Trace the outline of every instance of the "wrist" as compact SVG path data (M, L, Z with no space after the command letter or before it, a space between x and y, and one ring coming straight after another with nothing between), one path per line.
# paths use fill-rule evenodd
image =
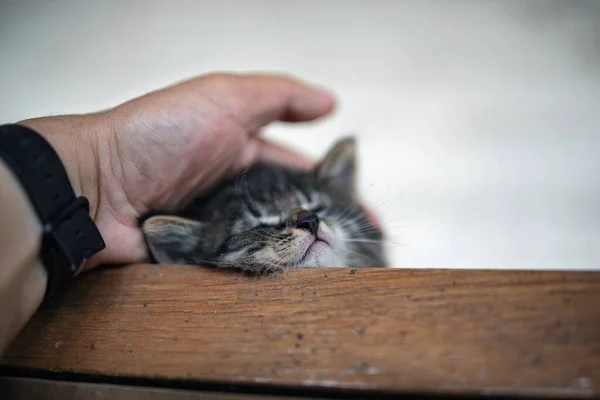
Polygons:
M41 303L46 289L47 281L46 271L39 261L38 256L41 246L42 227L25 191L11 169L0 158L0 218L2 222L0 226L0 279L0 330L0 355L11 339L15 337Z
M89 212L94 221L96 220L100 196L100 176L98 154L98 138L108 131L105 120L101 114L92 114L90 115L55 116L25 120L18 123L34 130L44 137L52 146L58 154L67 173L70 182L77 196L85 196L89 202Z

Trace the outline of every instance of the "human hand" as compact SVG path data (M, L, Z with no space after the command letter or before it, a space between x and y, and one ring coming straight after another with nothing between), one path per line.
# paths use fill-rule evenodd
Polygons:
M309 166L310 162L299 155L260 138L258 133L262 127L276 120L294 122L314 120L327 114L334 108L334 100L330 94L289 78L270 75L247 75L215 74L200 77L135 99L110 110L96 114L34 119L21 122L43 134L53 145L61 157L77 194L86 196L90 202L90 212L106 243L106 248L87 262L86 269L104 263L125 263L146 261L148 256L144 239L137 219L151 209L174 210L183 206L194 197L206 191L222 179L235 175L257 160L269 160L297 167Z

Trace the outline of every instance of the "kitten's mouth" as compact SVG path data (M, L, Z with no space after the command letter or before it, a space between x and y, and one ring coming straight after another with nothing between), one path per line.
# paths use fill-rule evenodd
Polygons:
M329 241L320 234L316 234L313 239L313 241L309 246L307 250L307 253L313 246L322 245L326 245L327 247L331 247L331 245Z
M312 242L311 246L315 244L315 243L322 242L327 245L330 246L331 246L329 242L325 239L319 236L316 236L314 239L313 244Z
M329 242L317 236L315 237L314 237L312 242L307 248L304 254L299 262L301 263L305 261L309 255L316 251L322 251L331 249L331 246Z

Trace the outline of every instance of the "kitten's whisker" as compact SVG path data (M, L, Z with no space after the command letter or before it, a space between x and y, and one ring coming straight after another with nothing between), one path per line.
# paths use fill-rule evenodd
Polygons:
M392 201L388 200L382 202L374 206L376 208L382 208L382 206L387 204L387 206L390 206L397 202L400 198L401 197L403 197L405 193L401 193L400 195L396 196L397 197L393 200Z
M351 221L345 221L343 222L347 224L346 226L350 226L353 228L360 229L364 228L380 230L372 224L368 222L364 223L351 223Z
M351 203L346 207L344 208L339 217L341 219L347 219L349 213L355 212L359 212L358 203L355 201Z
M347 214L353 211L355 211L354 208L355 208L357 203L356 202L352 202L347 206L340 210L336 210L332 215L335 219L343 220L347 219Z
M377 241L376 240L370 241L359 239L355 240L349 239L351 240L344 240L344 242L368 243L381 244L390 244L400 246L409 247L407 244L394 241L388 239L384 239Z
M383 240L379 240L361 239L344 239L343 242L350 243L378 243L376 244L382 243L385 241Z
M383 220L383 223L386 225L393 223L402 221L406 221L406 218L394 218L396 219L388 220Z
M259 238L275 241L279 240L277 236L266 233L263 233L255 232L254 235L259 237Z
M344 250L346 252L349 254L353 254L355 257L354 259L357 260L368 260L368 256L367 256L349 248L345 247ZM357 255L359 257L356 257Z

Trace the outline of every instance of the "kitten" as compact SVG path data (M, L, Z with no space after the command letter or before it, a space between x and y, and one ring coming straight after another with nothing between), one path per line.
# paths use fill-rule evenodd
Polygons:
M206 196L195 200L183 210L173 215L156 213L142 222L142 228L152 256L159 264L185 264L233 267L255 272L273 271L288 268L315 267L386 267L382 233L370 220L357 203L355 140L350 137L339 141L316 166L312 171L298 171L275 165L258 164L250 168L236 179L222 183Z

